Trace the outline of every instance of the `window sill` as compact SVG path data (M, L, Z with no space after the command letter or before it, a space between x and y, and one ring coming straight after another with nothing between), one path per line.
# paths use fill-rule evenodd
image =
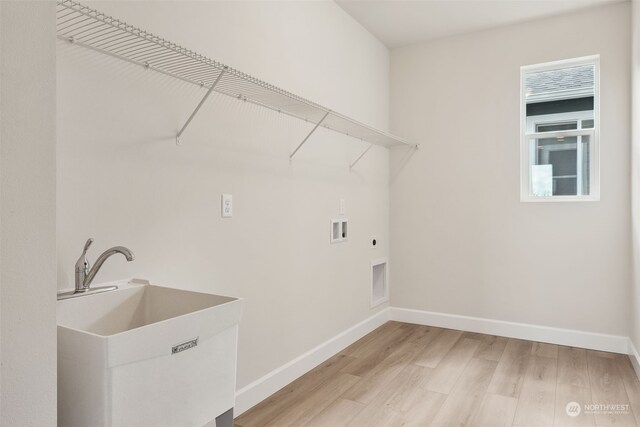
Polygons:
M585 196L556 196L540 197L530 196L521 196L520 202L596 202L600 201L599 195Z

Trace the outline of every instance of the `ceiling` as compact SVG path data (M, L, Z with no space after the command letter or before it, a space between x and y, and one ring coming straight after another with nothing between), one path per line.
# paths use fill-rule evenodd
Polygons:
M621 0L410 0L336 0L337 4L341 7L389 48L393 48L449 36L491 28L601 5L614 3Z

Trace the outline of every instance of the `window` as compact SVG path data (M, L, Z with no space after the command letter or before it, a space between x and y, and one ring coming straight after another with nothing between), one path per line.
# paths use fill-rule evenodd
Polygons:
M599 56L521 67L521 103L521 201L578 201L599 200L599 165L598 132L599 118L598 89Z

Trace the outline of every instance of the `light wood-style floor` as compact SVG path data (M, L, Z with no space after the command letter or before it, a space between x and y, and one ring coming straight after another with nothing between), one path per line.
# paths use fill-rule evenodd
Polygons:
M388 322L236 419L234 424L239 427L268 426L491 426L640 426L640 385L627 356L582 349L396 322ZM577 417L568 417L565 407L573 401L583 404L612 404L629 405L629 411L618 414L587 414L584 407Z

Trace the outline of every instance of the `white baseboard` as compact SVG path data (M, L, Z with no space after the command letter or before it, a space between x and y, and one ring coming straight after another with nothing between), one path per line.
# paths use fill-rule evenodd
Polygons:
M628 354L634 369L639 380L640 380L640 355L638 352L631 339L629 337L628 344Z
M236 403L234 409L234 416L238 416L277 391L325 361L356 341L385 323L389 320L389 309L387 308L377 313L289 362L246 386L236 392Z
M390 320L474 332L507 337L570 346L616 353L629 354L629 346L627 337L543 326L481 318L458 315L392 307L390 311Z

